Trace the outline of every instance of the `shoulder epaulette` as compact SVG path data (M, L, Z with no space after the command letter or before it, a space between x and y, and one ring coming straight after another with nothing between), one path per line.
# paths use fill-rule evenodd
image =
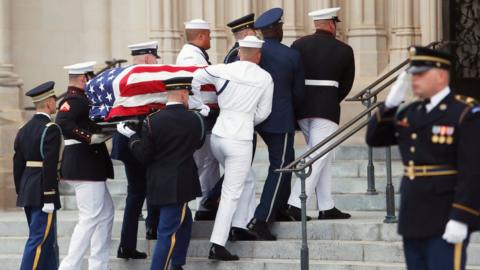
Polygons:
M460 102L465 104L471 107L479 104L477 100L474 98L467 96L459 95L455 95L455 99Z

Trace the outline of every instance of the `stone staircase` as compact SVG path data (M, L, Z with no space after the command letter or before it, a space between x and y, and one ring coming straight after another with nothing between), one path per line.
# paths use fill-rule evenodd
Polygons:
M342 146L335 151L333 191L337 208L352 213L352 220L329 220L323 221L313 220L308 223L308 234L310 262L310 269L335 270L390 270L405 269L401 240L396 231L396 224L383 224L385 213L385 197L386 173L383 149L374 151L376 180L378 195L365 195L367 154L366 148L362 146ZM194 222L192 240L190 245L188 261L185 269L196 270L218 269L225 270L277 270L300 269L301 226L299 222L283 222L274 224L273 231L279 236L279 240L274 242L265 241L228 243L227 247L240 256L241 260L236 262L218 262L208 260L209 238L213 222ZM5 212L0 215L0 269L18 269L28 230L23 212ZM150 260L125 261L115 257L119 241L126 188L126 181L122 165L116 162L115 167L116 179L108 183L117 209L115 217L111 250L111 269L150 269ZM66 255L71 234L77 219L75 200L71 188L62 184L62 194L63 210L58 212L58 237L61 258ZM257 177L257 196L261 192L268 165L266 148L260 146L257 151L254 166ZM473 234L469 248L468 269L480 269L480 234ZM155 242L144 240L145 230L141 221L138 237L138 249L152 255ZM397 189L402 169L397 150L393 152L392 172L394 176L394 184ZM316 217L314 199L309 202L309 215ZM296 153L303 153L304 147L298 145ZM192 201L191 208L196 207Z

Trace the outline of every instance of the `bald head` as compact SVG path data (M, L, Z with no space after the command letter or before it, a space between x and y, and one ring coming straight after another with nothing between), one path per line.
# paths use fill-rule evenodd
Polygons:
M316 20L314 21L314 25L316 30L321 30L329 32L333 34L334 36L336 33L336 24L334 20L328 19L330 20Z

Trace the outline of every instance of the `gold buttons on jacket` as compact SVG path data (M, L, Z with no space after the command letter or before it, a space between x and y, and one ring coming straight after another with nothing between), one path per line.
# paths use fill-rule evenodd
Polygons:
M412 133L411 135L411 139L413 140L417 139L417 134L416 133Z
M415 153L415 148L413 145L411 148L410 146L410 151L411 153Z

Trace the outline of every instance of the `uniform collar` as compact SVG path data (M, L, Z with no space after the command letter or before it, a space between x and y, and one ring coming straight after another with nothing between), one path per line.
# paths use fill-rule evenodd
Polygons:
M175 105L183 105L183 103L179 102L168 102L167 101L166 106Z
M427 113L433 110L444 98L449 95L451 91L448 85L446 87L436 94L430 98L430 102L424 106L426 106Z
M67 92L70 94L77 95L85 95L84 92L85 91L81 88L80 88L73 86L68 86Z
M40 115L38 116L42 115L45 116L51 121L52 120L50 115L46 114L48 113L40 112L36 112L35 115Z
M202 54L209 65L211 65L211 62L209 60L209 56L205 49L194 44L190 43L187 44L190 45L196 48L201 51Z

